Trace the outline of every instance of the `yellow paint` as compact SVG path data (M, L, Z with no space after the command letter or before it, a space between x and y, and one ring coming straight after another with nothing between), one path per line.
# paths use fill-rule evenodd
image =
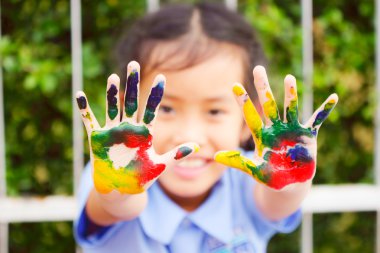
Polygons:
M290 94L295 97L297 98L297 94L294 87L292 85L290 88Z
M248 165L252 167L256 167L256 166L253 162L246 158L240 155L240 152L236 151L224 151L222 152L218 152L215 157L215 161L216 161L229 167L232 167L240 170L254 177L251 170L246 166Z
M236 96L240 96L245 94L245 92L243 88L239 85L235 85L234 84L233 91Z
M87 112L86 115L81 115L85 118L87 118L91 123L92 121L92 120L91 116L89 112Z
M260 156L262 155L263 147L262 141L261 139L261 135L263 124L261 118L251 100L248 96L247 99L244 103L242 107L245 120L247 124L250 129L255 142L255 145ZM236 84L233 88L233 90L234 94L238 96L242 96L246 95L246 91L240 86Z
M198 152L200 148L198 145L195 145L194 148L194 152Z
M277 119L278 117L278 113L276 104L272 94L268 91L266 93L266 97L268 98L268 102L267 100L263 105L264 112L267 117L273 121Z
M251 100L249 99L248 98L245 102L243 106L243 111L246 123L250 129L255 142L256 147L259 155L262 156L263 146L261 138L261 134L263 125L261 118L253 104Z
M134 194L143 192L144 188L139 185L137 173L133 171L129 171L122 168L120 169L114 169L111 162L107 162L100 159L94 159L94 170L93 174L95 189L100 193L106 194L112 192L110 191L116 190L121 193Z

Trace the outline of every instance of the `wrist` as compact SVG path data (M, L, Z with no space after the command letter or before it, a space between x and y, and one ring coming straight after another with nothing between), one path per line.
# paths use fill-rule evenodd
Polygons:
M95 189L92 189L89 196L86 207L88 216L96 223L104 226L113 224L122 221L131 220L137 217L144 209L147 203L148 198L146 192L131 195L127 194L121 194L115 191L109 194L102 194L98 193Z

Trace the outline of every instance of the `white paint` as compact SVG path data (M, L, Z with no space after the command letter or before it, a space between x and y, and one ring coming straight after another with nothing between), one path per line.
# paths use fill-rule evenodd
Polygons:
M114 168L118 168L117 169L126 167L128 165L130 161L136 158L136 155L138 148L129 148L127 147L123 144L116 144L109 148L109 157L113 162L113 164Z

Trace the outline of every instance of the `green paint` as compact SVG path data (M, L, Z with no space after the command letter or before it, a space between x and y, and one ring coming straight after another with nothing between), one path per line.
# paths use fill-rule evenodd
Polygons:
M306 129L301 126L297 121L290 123L284 123L279 120L275 120L270 128L262 128L262 142L264 146L269 147L278 147L281 142L286 139L301 141L302 136L313 137L311 129Z
M117 102L118 100L117 96L118 94L118 90L116 86L117 85L111 84L107 92L107 96L108 114L109 118L112 120L117 116L118 112Z
M122 124L109 130L105 130L93 131L91 134L91 145L93 153L100 158L104 160L108 160L108 155L109 147L111 147L115 144L134 142L134 138L141 136L148 138L150 134L148 129L144 126L135 126L128 123L124 121Z
M270 179L270 174L268 173L263 173L264 171L265 165L264 163L258 166L253 166L247 163L246 162L246 166L250 171L251 169L252 175L253 175L260 181L265 183L269 181Z
M289 107L286 108L286 117L288 122L291 122L298 121L298 111L297 100L294 100L290 101Z
M191 148L184 146L178 149L174 158L176 160L180 159L190 154L193 150Z

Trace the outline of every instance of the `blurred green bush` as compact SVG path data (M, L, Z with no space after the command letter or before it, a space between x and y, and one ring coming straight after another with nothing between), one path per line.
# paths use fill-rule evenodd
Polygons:
M71 65L70 30L70 8L68 0L8 0L1 3L2 38L0 42L1 63L4 73L4 79L8 194L12 196L29 195L72 194L72 135ZM322 128L319 137L318 170L314 184L358 183L373 183L373 162L374 68L374 1L364 0L359 2L338 0L334 1L313 0L314 14L313 24L314 44L314 91L316 108L331 92L338 92L340 99L339 104ZM110 60L113 46L123 27L145 13L145 1L125 1L117 0L95 1L83 0L82 5L84 89L101 124L105 121L99 116L104 115L104 92L106 80L109 74L117 71L117 65ZM277 98L281 101L283 77L288 73L296 75L302 94L302 60L301 7L299 1L261 0L241 0L238 8L259 32L270 62L269 68L270 80ZM347 252L373 252L375 217L373 213L346 213L315 215L314 242L315 252L338 252L341 248ZM34 224L12 224L10 228L10 252L20 253L73 252L75 247L69 222ZM278 235L270 243L268 252L299 252L299 231L290 235ZM166 3L179 1L161 1Z

